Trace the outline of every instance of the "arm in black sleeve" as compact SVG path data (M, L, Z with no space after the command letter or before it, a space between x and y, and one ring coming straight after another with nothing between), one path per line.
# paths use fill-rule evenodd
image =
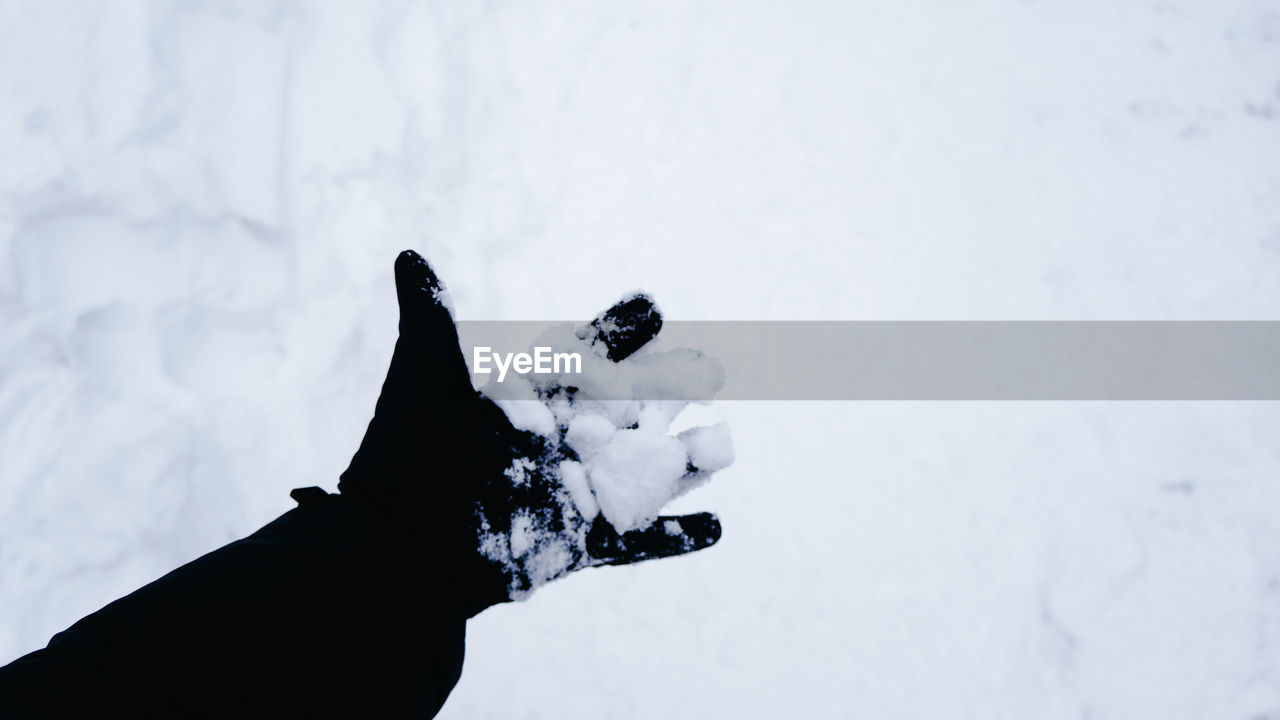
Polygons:
M437 712L461 674L465 618L451 595L458 589L430 582L421 560L387 546L388 533L339 496L312 489L295 493L302 503L253 534L195 560L86 617L53 638L49 645L0 669L0 717L431 717Z

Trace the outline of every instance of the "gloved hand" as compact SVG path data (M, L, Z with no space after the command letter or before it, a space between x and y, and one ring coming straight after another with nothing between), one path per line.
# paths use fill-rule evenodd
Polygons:
M434 715L462 673L465 618L579 568L676 555L705 547L719 539L720 525L709 513L670 518L627 517L619 534L609 522L609 504L592 509L592 493L572 463L588 463L581 444L559 427L540 434L516 429L498 406L472 388L442 286L422 258L406 251L396 261L401 330L374 418L341 483L339 496L311 487L293 491L299 505L252 534L208 553L96 611L54 636L49 645L0 668L0 717L76 717L107 714L134 717L401 717ZM613 308L583 330L584 343L595 343L611 361L621 362L655 336L662 322L648 299L638 298ZM724 454L699 452L696 437L683 438L690 449L668 490L678 493L727 461ZM570 388L544 387L538 392L561 408L573 406ZM615 431L632 450L642 428ZM626 473L630 456L600 467Z
M367 513L392 546L423 558L423 571L455 580L461 610L469 617L492 605L525 596L541 584L584 567L626 564L692 552L712 545L721 537L718 519L709 513L657 518L652 522L620 533L595 506L577 454L566 441L564 426L547 435L516 429L498 405L473 388L450 311L446 291L425 260L410 250L397 257L395 273L400 312L399 336L372 422L348 469L341 475L340 493ZM639 296L614 306L578 332L587 345L594 345L613 362L621 362L656 336L662 319L649 299ZM706 470L687 460L687 478L671 485L670 496L705 478ZM543 393L565 402L564 387Z

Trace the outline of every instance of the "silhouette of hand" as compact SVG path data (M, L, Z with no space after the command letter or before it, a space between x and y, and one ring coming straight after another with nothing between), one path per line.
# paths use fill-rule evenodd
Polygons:
M461 608L470 616L493 604L523 598L544 583L585 567L626 564L687 553L713 545L720 538L720 523L711 513L654 517L659 507L727 464L730 458L700 452L707 435L692 430L674 438L623 419L608 427L601 405L563 383L538 386L529 402L546 404L544 416L555 420L538 432L516 428L496 402L473 388L443 286L425 260L410 250L397 257L395 271L401 327L388 374L366 435L339 485L342 495L365 510L392 544L430 557L434 574L459 585ZM641 294L614 305L576 333L583 349L613 363L623 363L658 334L663 320L651 301ZM646 485L639 505L626 495L633 481ZM667 421L684 403L661 403ZM662 458L646 458L645 449L654 449Z

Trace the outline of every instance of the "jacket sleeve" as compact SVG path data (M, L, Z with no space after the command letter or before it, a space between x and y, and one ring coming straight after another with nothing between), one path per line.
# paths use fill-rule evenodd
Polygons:
M89 615L53 637L48 645L0 669L0 717L128 716L133 717L433 717L461 675L466 615L455 609L446 583L427 578L421 557L412 560L366 538L353 511L341 497L310 489L294 493L300 504L250 536L213 551Z

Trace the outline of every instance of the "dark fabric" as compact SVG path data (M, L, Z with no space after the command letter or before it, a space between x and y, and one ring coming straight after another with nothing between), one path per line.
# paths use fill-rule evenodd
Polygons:
M416 548L399 549L388 540L409 533L374 522L340 496L315 491L295 494L302 504L251 535L213 551L89 615L54 637L47 646L0 669L0 717L432 717L462 673L465 615L452 598L449 577L436 575Z

